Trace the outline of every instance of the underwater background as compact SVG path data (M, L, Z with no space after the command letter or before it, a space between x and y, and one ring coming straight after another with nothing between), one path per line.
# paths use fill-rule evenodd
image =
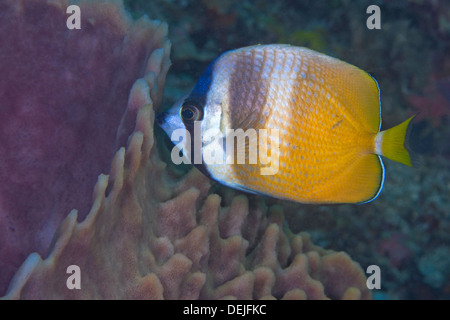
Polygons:
M0 211L0 299L393 299L450 299L450 3L446 0L325 1L103 0L0 0ZM305 205L233 190L211 180L189 165L173 165L170 154L172 146L166 134L155 123L155 117L190 90L208 64L222 52L243 46L280 43L307 47L348 62L370 73L379 83L382 108L382 131L416 114L409 140L410 147L419 157L418 166L410 167L385 159L386 176L383 191L373 202L360 205ZM380 29L368 29L368 6L375 5L380 9ZM381 268L380 289L368 288L369 266Z
M172 64L167 76L162 107L167 108L184 94L190 90L206 66L223 51L258 44L283 43L310 48L350 63L370 73L378 82L381 92L382 114L382 130L394 126L413 114L417 114L410 140L412 149L420 156L420 164L413 169L389 160L385 160L386 174L385 185L379 197L371 203L360 205L334 205L330 206L306 205L266 198L267 203L282 205L290 229L295 232L308 231L314 243L328 249L346 252L365 269L370 265L378 265L381 269L381 289L372 291L374 299L450 299L450 4L446 0L356 1L252 1L238 0L222 1L208 0L198 1L176 0L125 0L125 5L135 19L144 15L167 22L172 46L171 56ZM369 5L378 5L381 11L381 28L369 30L365 24L370 15L365 11ZM216 185L214 190L223 197L231 197L235 191ZM160 131L156 137L169 146L168 140Z

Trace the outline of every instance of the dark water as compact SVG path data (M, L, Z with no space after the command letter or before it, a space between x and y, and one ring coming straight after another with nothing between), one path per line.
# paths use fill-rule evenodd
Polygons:
M127 0L126 5L135 18L147 13L150 18L168 22L172 49L172 65L167 80L164 105L168 106L189 90L207 64L219 54L227 50L256 44L283 43L307 47L341 59L364 69L377 79L381 90L383 129L393 126L413 114L418 114L411 137L411 147L421 158L419 166L411 168L386 160L386 184L379 198L365 205L311 206L282 202L291 229L295 231L308 231L315 242L323 247L346 252L364 268L374 264L380 266L382 274L382 288L373 294L377 299L450 299L450 71L450 14L449 1L339 1L240 1ZM374 11L365 12L371 4L379 7L379 16L373 16ZM371 23L380 28L369 29Z

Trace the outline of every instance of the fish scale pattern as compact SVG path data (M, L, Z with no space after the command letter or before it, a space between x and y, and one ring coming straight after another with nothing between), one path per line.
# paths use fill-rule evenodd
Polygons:
M247 141L244 151L247 161L250 153L257 153L258 163L240 162L235 158L233 163L207 165L214 179L235 187L271 196L308 203L361 202L370 199L379 191L382 174L380 159L374 154L374 140L379 128L379 93L376 81L363 71L346 63L308 49L283 45L268 45L243 48L224 53L214 64L214 74L220 74L220 82L211 84L211 94L216 99L221 96L223 101L222 128L242 129L245 133L253 130L259 134L258 147ZM367 181L354 180L361 183L342 183L349 173L365 167L358 164L361 160L370 167L361 173ZM370 110L375 116L370 124L364 123L367 119L361 116L360 108ZM266 130L269 136L267 152L262 151L261 146L264 142L260 129ZM363 98L358 98L358 88L352 85L360 82L364 85ZM262 174L263 168L277 168L270 174ZM277 142L275 136L274 131L278 133ZM222 91L222 86L230 89ZM363 102L369 105L360 106ZM373 158L366 161L367 156Z

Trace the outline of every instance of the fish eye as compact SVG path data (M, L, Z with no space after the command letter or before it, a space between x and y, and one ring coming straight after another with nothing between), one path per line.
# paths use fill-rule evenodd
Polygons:
M182 119L186 121L195 121L199 119L200 117L200 110L196 106L189 104L185 105L183 105L180 112Z

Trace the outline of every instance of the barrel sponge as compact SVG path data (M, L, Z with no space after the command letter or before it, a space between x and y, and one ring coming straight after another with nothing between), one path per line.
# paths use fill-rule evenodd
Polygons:
M23 97L16 105L9 101L8 124L16 123L16 135L20 136L27 115L20 116L20 106L24 107L39 120L58 126L58 130L36 136L45 126L32 126L34 140L15 146L15 160L23 162L35 169L29 155L39 156L42 147L56 145L53 156L42 159L42 177L27 177L20 186L35 185L22 200L21 212L27 212L28 224L11 208L1 208L0 222L16 230L16 239L25 239L32 244L22 247L12 241L11 230L1 257L3 261L18 250L24 261L10 282L4 298L11 299L341 299L367 299L372 296L366 285L366 278L360 266L345 253L326 250L312 244L307 233L292 234L286 226L282 206L266 206L264 198L247 196L236 192L227 197L215 194L208 179L194 168L186 174L178 174L163 162L153 128L155 112L160 106L165 76L169 66L170 44L166 38L167 29L164 24L145 19L133 23L124 12L120 2L90 1L77 3L92 16L82 23L97 23L96 30L87 41L101 43L102 39L121 37L113 46L104 49L112 55L117 52L121 58L114 59L100 54L95 63L89 60L93 52L84 54L85 47L65 33L60 40L62 48L80 46L80 52L71 57L74 69L65 69L64 64L50 68L53 62L45 59L44 53L31 62L25 54L17 54L17 66L24 74L13 87L0 82L1 99L6 99L5 88L12 88L17 91L16 99ZM15 1L7 0L1 14L26 15L28 5L39 7L46 20L62 19L66 2L38 0ZM82 79L85 74L101 82L95 86L79 83L73 86L75 93L68 94L63 79ZM68 289L68 268L74 265L80 269L81 289ZM126 56L135 54L134 46L143 52L133 61L140 65L134 72L123 70ZM47 242L33 243L43 229L39 222L52 221L45 232L54 236ZM90 175L98 176L92 196L84 192ZM14 187L7 193L4 187L0 193L1 199L17 200ZM45 110L42 101L51 101L58 87L62 93ZM43 82L50 88L33 91L33 84ZM84 65L92 66L79 75L75 71ZM1 36L1 51L10 43ZM68 170L63 183L56 178L64 172ZM1 171L2 179L15 173ZM49 28L47 38L58 37ZM103 15L108 15L109 23L101 23ZM20 39L31 44L37 39ZM24 24L30 19L17 19ZM37 151L31 148L33 144L39 146ZM103 132L112 132L112 138ZM41 188L46 191L35 195ZM14 68L12 59L8 65Z
M166 38L167 24L145 18L133 21L124 10L121 1L75 1L81 12L81 29L69 30L65 23L70 15L65 12L71 2L62 0L2 0L0 7L0 69L5 76L0 77L0 241L0 294L4 293L13 274L29 254L33 252L46 255L53 235L58 226L73 208L78 208L78 219L84 219L88 213L91 205L92 190L100 173L109 171L112 157L119 147L125 145L130 134L133 130L137 109L126 109L131 88L137 79L145 77L136 85L147 86L146 81L152 81L151 92L141 90L156 103L161 102L164 78L170 62L168 58L170 43ZM141 105L141 101L130 101L132 107ZM133 99L145 99L136 94Z

